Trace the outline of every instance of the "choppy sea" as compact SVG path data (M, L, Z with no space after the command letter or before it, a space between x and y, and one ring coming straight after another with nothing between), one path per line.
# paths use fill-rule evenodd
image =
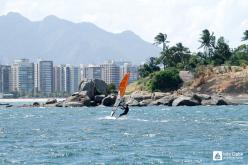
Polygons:
M207 106L185 107L168 107L164 106L148 107L131 107L128 116L117 119L110 117L111 108L102 107L82 108L8 108L0 107L0 164L224 164L248 164L248 105L240 106ZM220 151L218 155L217 160L213 160L213 151Z

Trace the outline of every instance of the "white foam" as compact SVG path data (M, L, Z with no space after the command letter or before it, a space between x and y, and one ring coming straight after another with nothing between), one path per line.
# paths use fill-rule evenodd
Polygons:
M248 121L233 121L233 123L238 125L241 126L248 126Z
M32 131L40 131L40 129L38 128L33 128Z
M131 134L126 132L124 134L125 136L129 136Z
M27 118L34 117L36 115L27 114L29 115L26 115L22 118Z
M160 120L162 121L158 121L164 123L169 121L167 120Z
M148 122L150 120L142 119L136 118L138 119L132 119L138 121Z
M99 120L116 120L116 117L112 116L104 116L106 117L101 117L97 119Z
M142 136L149 137L155 137L157 135L155 134L145 134Z

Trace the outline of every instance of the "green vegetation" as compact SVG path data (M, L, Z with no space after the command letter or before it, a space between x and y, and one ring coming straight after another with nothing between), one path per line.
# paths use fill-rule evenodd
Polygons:
M109 85L108 83L107 93L110 94L114 94L116 91L116 87L114 83L110 83Z
M141 78L149 77L149 79L145 85L145 87L153 91L159 90L160 91L176 90L180 85L181 81L179 79L178 72L181 70L189 70L195 72L199 67L211 65L212 66L229 65L244 66L248 65L248 45L243 44L236 48L231 49L224 37L220 37L216 40L214 33L209 31L208 29L204 29L202 33L199 38L200 47L198 48L200 51L192 53L189 48L185 47L182 43L178 43L172 46L168 45L167 35L163 33L159 33L154 39L157 46L162 44L162 50L159 57L152 57L144 64L139 67L139 74ZM243 34L241 41L246 42L248 41L248 29ZM160 71L161 67L163 69Z
M153 57L151 57L145 64L139 67L139 73L141 77L146 77L150 74L152 73L160 70L160 68L161 67L157 66L157 59Z
M155 37L155 43L154 44L158 46L158 45L163 44L163 50L164 52L167 48L168 49L167 43L169 43L169 41L167 41L167 35L162 33L160 33L156 36Z
M149 88L152 91L161 91L165 92L178 89L182 83L182 81L180 77L179 78L179 73L177 69L169 68L168 68L164 70L159 72L155 72L150 81Z
M240 46L236 49L233 52L233 54L230 59L230 63L231 65L235 65L239 66L248 65L248 46L246 45L242 45Z

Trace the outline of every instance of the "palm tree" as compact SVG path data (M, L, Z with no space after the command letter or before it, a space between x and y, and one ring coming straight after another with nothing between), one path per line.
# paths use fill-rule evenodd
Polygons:
M215 47L215 37L213 31L211 35L208 29L204 29L206 30L203 30L199 41L201 43L201 47L200 45L199 49L203 47L204 49L204 53L205 51L206 56L210 58L213 54L213 50Z
M160 57L158 59L158 63L162 64L163 66L164 71L167 66L169 66L167 67L171 66L171 60L172 62L171 58L172 59L170 51L170 49L166 49L165 51L162 51Z
M248 30L247 30L242 34L244 35L242 39L242 41L247 41L248 39Z
M184 45L180 42L178 43L177 43L175 47L176 47L177 51L185 53L190 53L190 52L189 48L182 46Z
M176 52L174 54L175 57L178 56L179 60L182 64L185 64L187 60L188 61L190 57L190 52L189 48L185 47L184 47L182 43L177 43L175 47Z
M163 50L164 52L167 48L168 49L167 43L169 43L169 41L167 41L167 35L162 33L160 33L154 38L155 42L154 44L157 45L163 44Z

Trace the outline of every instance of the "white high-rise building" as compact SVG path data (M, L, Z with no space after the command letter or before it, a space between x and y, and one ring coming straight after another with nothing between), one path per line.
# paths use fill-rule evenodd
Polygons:
M34 64L34 91L36 95L38 91L38 64Z
M53 90L55 93L59 93L63 91L62 84L62 67L60 66L54 66L53 69Z
M137 66L133 65L130 63L125 63L121 66L120 67L120 79L122 79L124 75L128 72L130 73L129 82L130 83L131 83L137 80L138 78L138 70Z
M69 65L63 65L55 66L53 70L54 77L53 79L54 83L53 90L54 88L54 92L61 92L65 93L70 94L74 92L78 91L78 87L80 83L81 79L80 72L80 68L76 66L71 65L67 64Z
M108 84L112 83L115 84L116 87L118 87L120 79L120 68L117 64L116 65L114 61L108 61L103 64L99 66L102 68L102 80L103 80Z
M57 92L68 93L69 95L70 91L70 69L67 65L61 64L63 65L56 66L54 67L53 72L53 77L54 75L53 79L54 83L53 88L54 92Z
M53 91L53 61L49 61L39 60L37 65L37 69L35 69L37 73L37 76L35 76L35 80L36 78L37 80L38 91L45 95L51 94Z
M70 93L73 93L79 90L78 89L81 79L80 72L80 67L71 65L69 65L70 71Z
M101 67L97 65L87 65L89 66L84 66L80 69L82 69L81 72L82 70L81 76L82 74L82 80L91 80L98 79L102 79L102 67Z
M21 95L30 94L34 92L34 63L29 62L29 60L27 59L22 59L18 60L15 60L11 67L11 90L20 92Z

